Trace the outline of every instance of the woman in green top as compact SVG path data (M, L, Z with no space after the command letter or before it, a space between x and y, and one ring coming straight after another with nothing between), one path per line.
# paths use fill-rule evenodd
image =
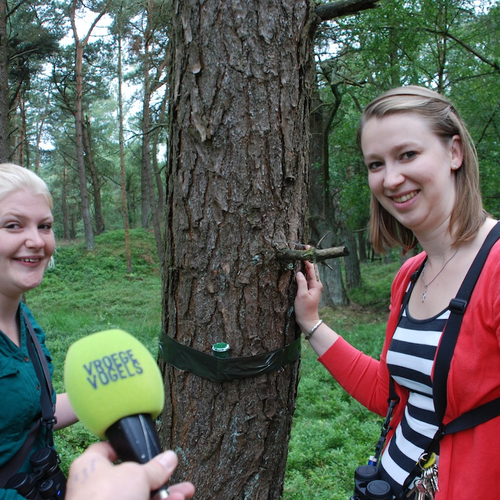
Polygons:
M21 303L22 294L38 286L41 282L55 249L55 240L52 228L52 199L46 184L33 172L14 164L0 164L0 400L0 468L9 462L21 448L31 429L41 417L40 384L29 355L27 345L30 336L23 311L29 320L45 354L51 375L53 370L49 352L45 346L45 335L25 305ZM56 429L70 425L77 420L65 393L56 396ZM0 500L10 500L23 498L14 490L0 489ZM32 448L32 452L45 446L45 432L42 425ZM31 471L28 459L19 470L25 472Z

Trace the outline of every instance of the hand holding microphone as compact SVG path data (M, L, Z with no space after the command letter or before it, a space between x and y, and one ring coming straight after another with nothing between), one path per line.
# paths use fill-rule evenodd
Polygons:
M109 330L87 336L74 343L68 350L64 368L64 380L70 402L77 416L87 429L102 439L107 438L119 458L124 462L134 462L145 464L162 452L153 421L162 411L164 403L164 392L161 374L155 361L147 349L133 336L121 330ZM167 487L163 484L151 497L157 500L168 497Z
M145 464L125 462L116 466L111 462L117 460L117 455L109 443L101 442L92 445L79 457L72 464L70 468L65 500L108 500L113 497L122 500L147 500L150 496L150 491L155 490L165 483L173 472L177 464L177 456L171 451L161 453ZM194 495L194 486L190 483L181 483L168 488L168 500L188 500Z

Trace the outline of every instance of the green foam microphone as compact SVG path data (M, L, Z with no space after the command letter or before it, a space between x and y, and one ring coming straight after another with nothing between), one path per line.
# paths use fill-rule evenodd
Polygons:
M162 377L156 362L146 347L130 334L122 330L115 329L100 332L89 335L72 344L67 353L64 368L64 382L70 402L76 415L86 428L101 439L107 439L113 447L121 460L145 463L162 451L153 421L162 411L164 404L164 390ZM154 493L153 498L166 498L166 486Z

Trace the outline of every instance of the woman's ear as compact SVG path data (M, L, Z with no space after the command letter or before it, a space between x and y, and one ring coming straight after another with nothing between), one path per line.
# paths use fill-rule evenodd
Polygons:
M463 149L462 138L458 134L453 136L450 144L451 162L451 166L452 170L456 170L462 166L463 160Z

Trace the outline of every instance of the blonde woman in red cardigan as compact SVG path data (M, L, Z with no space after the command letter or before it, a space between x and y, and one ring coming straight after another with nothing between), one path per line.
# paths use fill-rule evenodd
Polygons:
M346 391L372 411L385 417L391 377L400 402L396 406L389 434L378 467L382 479L389 483L395 496L404 498L414 485L407 486L407 479L416 463L432 441L441 423L437 417L433 400L435 356L450 314L449 303L454 298L485 239L497 223L483 211L480 192L478 161L469 133L453 106L446 98L426 88L411 86L391 90L370 103L363 114L358 140L367 168L371 197L371 240L378 253L399 245L406 252L420 244L424 252L406 261L392 284L391 307L384 346L379 361L367 356L350 345L319 318L318 309L322 288L311 263L306 264L305 273L297 273L298 290L295 305L296 318L322 362ZM448 375L446 408L442 423L446 424L466 412L500 396L500 242L492 248L464 316ZM497 499L500 482L500 461L496 455L500 439L500 418L496 417L470 429L444 436L436 448L438 489L435 493L436 500ZM412 274L421 268L406 305L401 306Z

